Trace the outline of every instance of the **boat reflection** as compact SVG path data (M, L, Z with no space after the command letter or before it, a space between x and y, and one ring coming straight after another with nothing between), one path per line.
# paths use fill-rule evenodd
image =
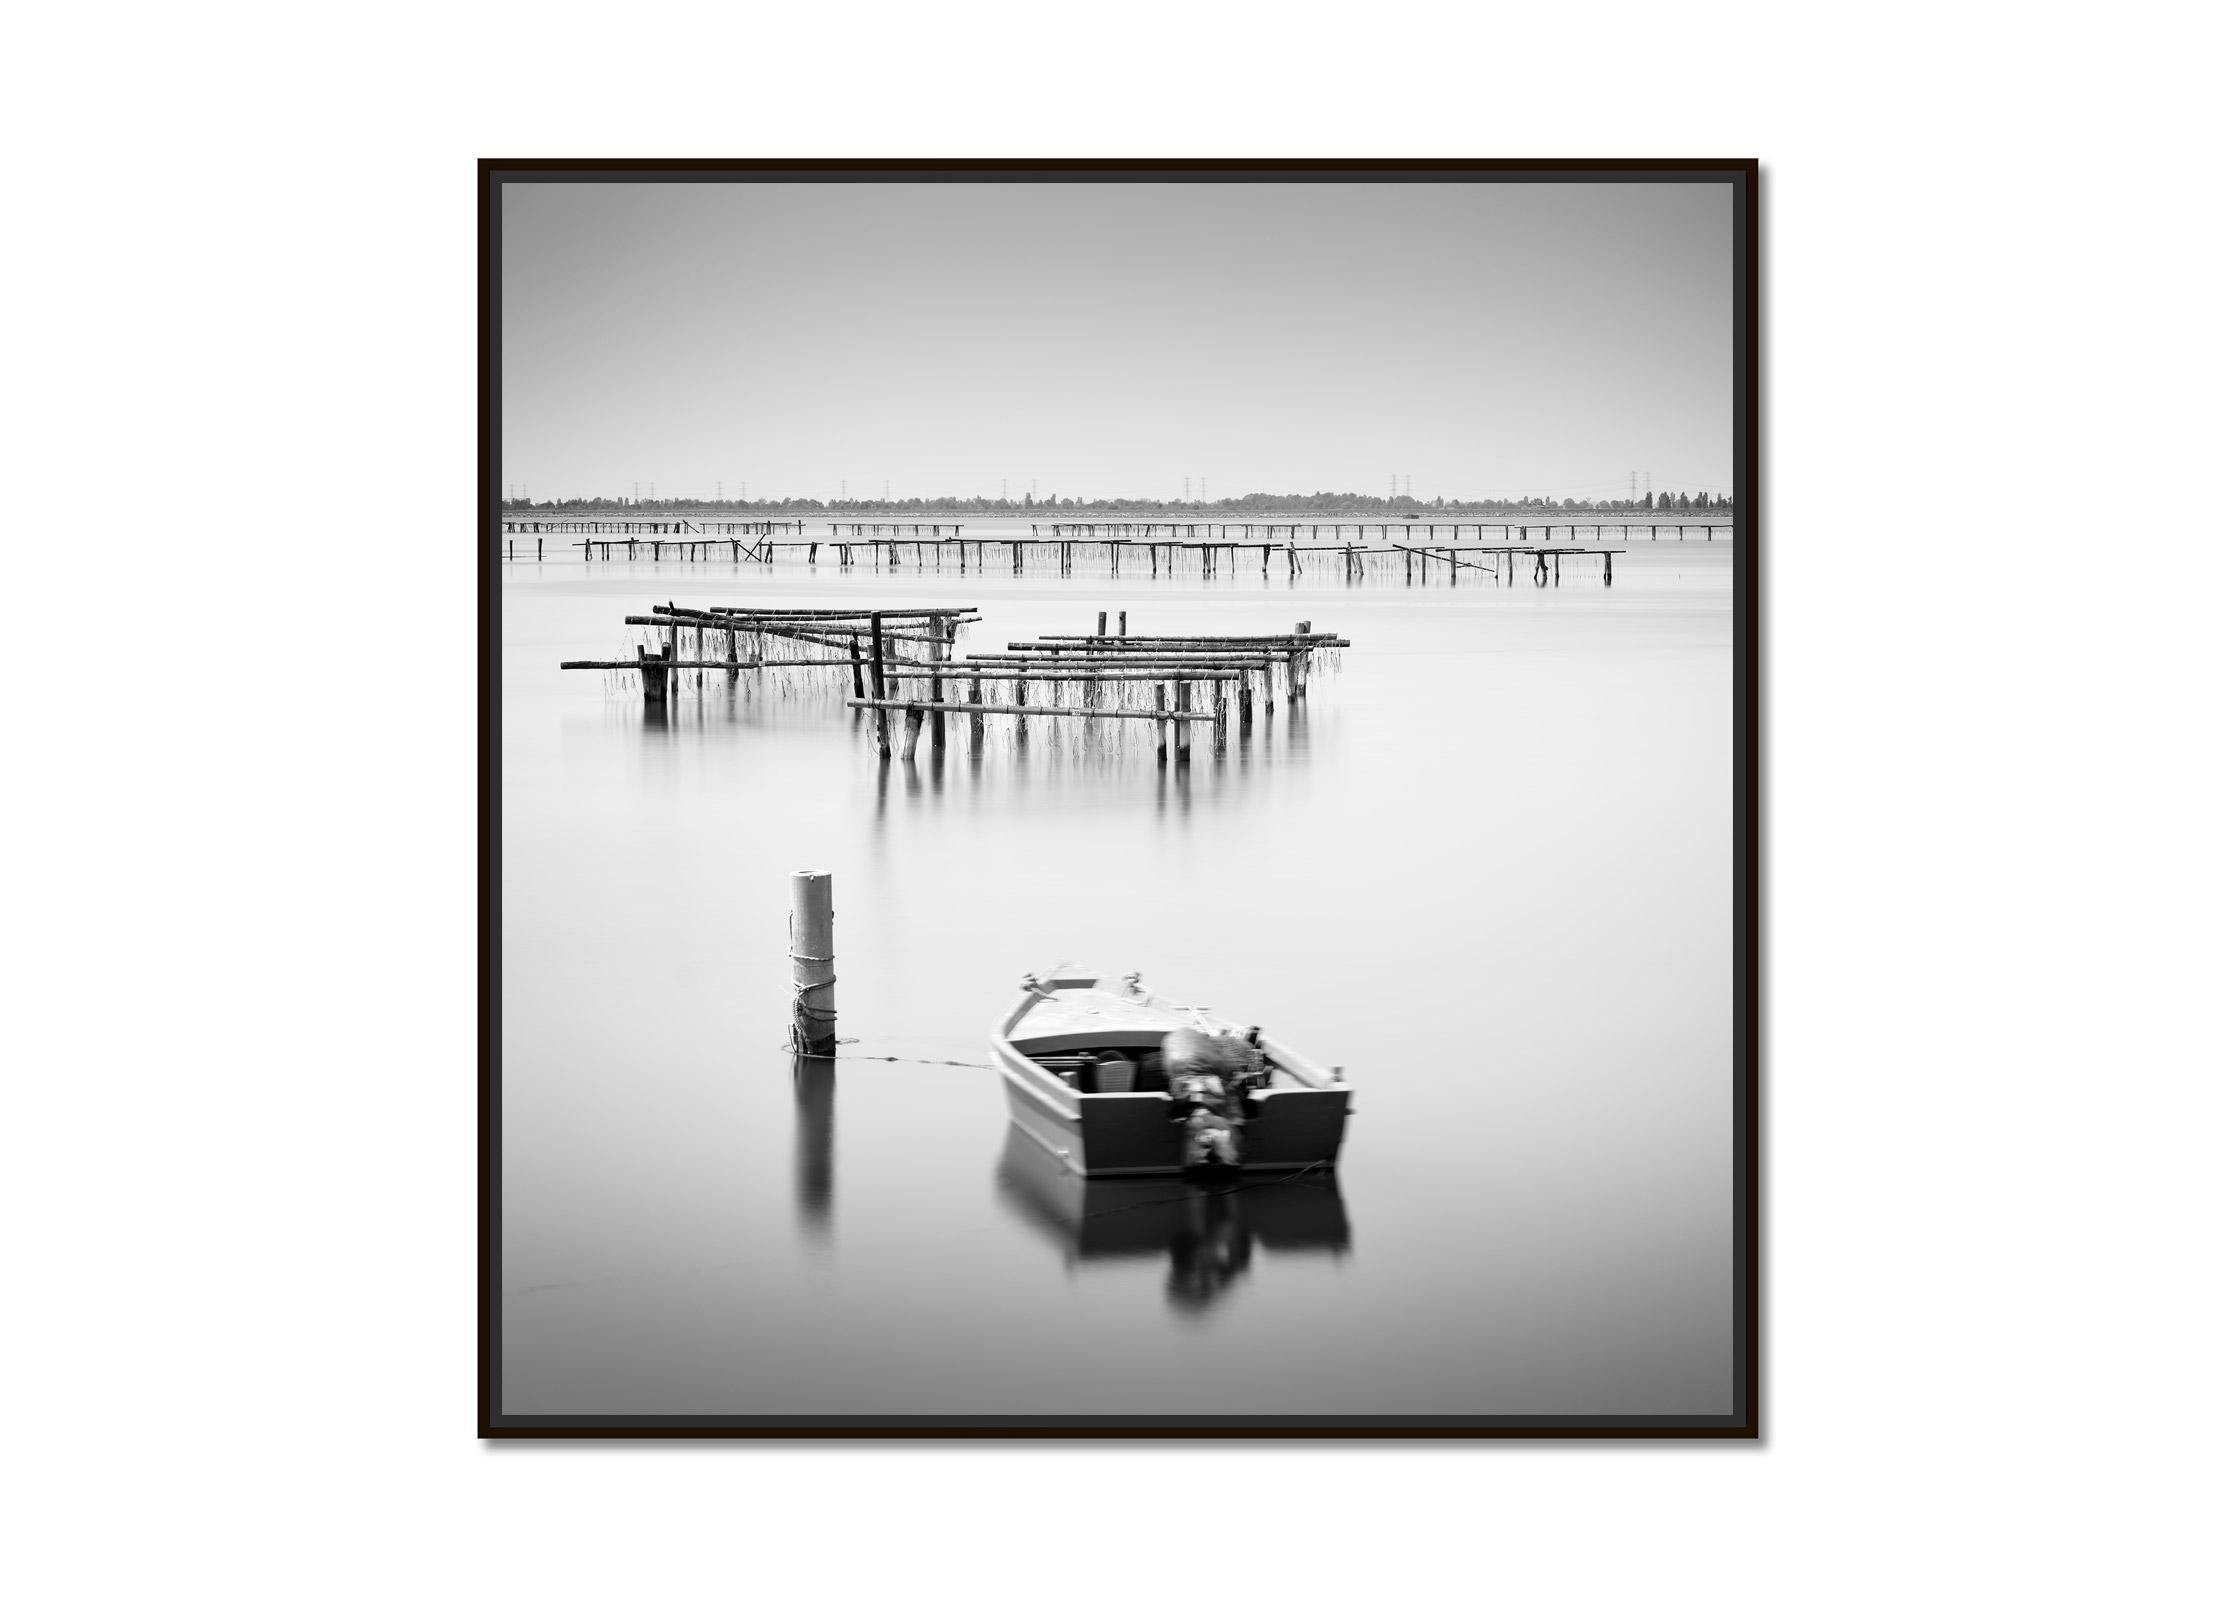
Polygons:
M1009 1130L997 1171L997 1188L1008 1209L1060 1250L1068 1270L1079 1264L1167 1258L1166 1294L1170 1308L1182 1315L1204 1314L1244 1278L1257 1248L1276 1254L1346 1255L1351 1241L1344 1203L1334 1174L1251 1176L1238 1186L1208 1188L1176 1178L1085 1179L1075 1174L1015 1126Z

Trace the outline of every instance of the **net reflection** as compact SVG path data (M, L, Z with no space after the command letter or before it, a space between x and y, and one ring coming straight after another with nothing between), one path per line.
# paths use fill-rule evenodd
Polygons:
M944 751L923 743L913 755L881 760L867 753L863 768L870 788L872 831L882 829L896 812L985 807L1025 796L1064 804L1103 803L1129 795L1142 797L1155 817L1188 818L1194 805L1231 806L1255 802L1308 760L1307 713L1293 713L1286 738L1236 744L1219 755L1201 754L1191 762L1159 761L1153 748L1116 751L988 743L985 753L974 757L953 743Z
M1084 1179L1015 1127L1009 1130L997 1171L997 1188L1007 1210L1058 1249L1066 1266L1167 1258L1165 1289L1169 1309L1182 1318L1205 1314L1247 1277L1255 1252L1343 1257L1352 1247L1346 1210L1334 1173L1250 1176L1242 1184L1217 1189L1166 1178Z

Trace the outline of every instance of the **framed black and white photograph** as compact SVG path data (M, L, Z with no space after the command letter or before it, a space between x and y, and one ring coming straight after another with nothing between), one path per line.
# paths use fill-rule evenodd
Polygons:
M1757 174L1755 162L486 162L480 168L481 1434L487 1437L772 1434L1757 1436Z
M25 11L7 357L16 651L7 1128L12 1594L450 1596L1268 1593L1768 1598L2232 1595L2234 1224L2232 636L2240 547L2216 490L2235 430L2227 13L2151 3L2121 16L1696 7L718 6L587 14L500 7Z

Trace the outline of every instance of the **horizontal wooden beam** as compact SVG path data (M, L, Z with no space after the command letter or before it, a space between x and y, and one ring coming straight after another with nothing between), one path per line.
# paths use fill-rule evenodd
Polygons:
M1089 643L1099 650L1136 650L1140 644L1179 650L1218 650L1225 645L1260 645L1287 650L1351 650L1354 641L1332 634L1035 634L1031 642L1006 645L1007 650L1047 650L1063 643Z
M748 662L703 659L671 660L649 658L644 660L587 661L567 661L560 664L561 670L630 669L648 667L665 671L694 670L744 672L809 668L846 668L857 664L846 659Z
M940 678L949 681L995 684L1026 682L1073 682L1078 683L1207 681L1234 682L1243 674L1258 670L1257 665L1223 669L1192 666L1153 671L1129 670L1061 672L1045 671L1014 671L995 666L985 668L889 664L885 668L886 677Z

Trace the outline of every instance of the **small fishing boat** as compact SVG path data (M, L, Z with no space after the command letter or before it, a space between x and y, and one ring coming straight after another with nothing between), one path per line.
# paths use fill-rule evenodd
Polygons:
M1137 973L1115 978L1068 966L1026 978L1024 997L993 1030L992 1053L1015 1125L1073 1171L1087 1177L1182 1174L1200 1179L1247 1171L1292 1171L1336 1162L1351 1099L1341 1071L1325 1071L1288 1046L1199 1008L1166 999L1144 988Z

